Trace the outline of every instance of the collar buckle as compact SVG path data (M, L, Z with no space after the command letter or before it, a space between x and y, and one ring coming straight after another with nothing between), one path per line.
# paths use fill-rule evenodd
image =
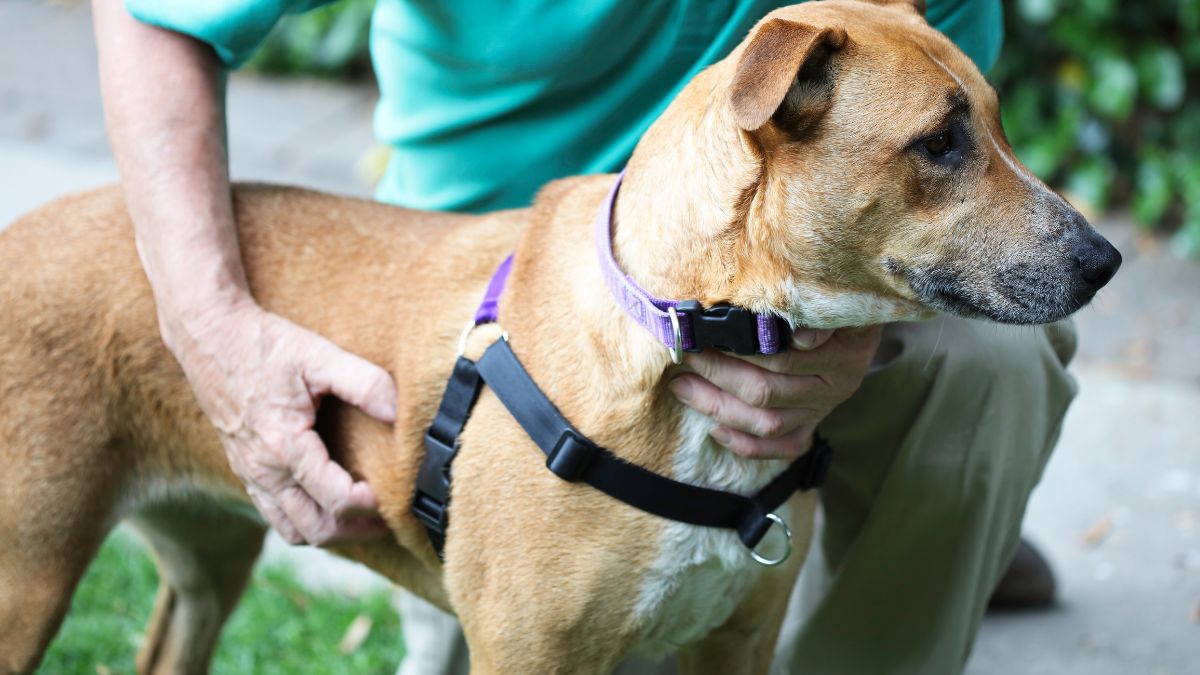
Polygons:
M688 316L693 339L685 351L698 352L706 347L710 347L740 355L754 355L760 353L758 326L758 316L746 308L721 303L704 309L696 299L679 302L675 309L679 314Z

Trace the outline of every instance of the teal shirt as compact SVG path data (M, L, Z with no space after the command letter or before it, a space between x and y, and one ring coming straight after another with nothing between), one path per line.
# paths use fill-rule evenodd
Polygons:
M755 0L377 0L369 43L381 94L373 121L378 139L394 148L376 196L385 201L422 209L480 211L528 205L539 186L564 175L619 171L643 132L694 74L729 53L764 14L789 2ZM324 0L126 0L127 7L139 20L196 37L212 46L227 67L243 63L283 15L323 4ZM985 70L996 60L1002 37L1001 0L929 0L928 21L950 37Z

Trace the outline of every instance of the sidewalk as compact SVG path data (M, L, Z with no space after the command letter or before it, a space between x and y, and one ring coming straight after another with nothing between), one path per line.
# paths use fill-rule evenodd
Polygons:
M1030 506L1026 530L1053 560L1060 581L1060 606L1047 612L988 616L968 672L974 675L1077 675L1183 674L1200 672L1200 266L1177 260L1157 241L1139 236L1129 223L1117 218L1096 224L1125 254L1125 266L1093 306L1078 316L1082 347L1074 365L1082 390L1067 419L1060 445ZM23 211L59 195L113 180L116 174L105 142L87 8L51 6L32 0L11 0L0 6L0 176L0 228ZM229 99L233 173L236 178L301 184L349 194L368 195L371 190L356 177L356 163L371 144L372 87L234 76ZM267 557L297 560L305 580L315 585L350 586L379 583L372 573L318 551L290 549L273 537Z

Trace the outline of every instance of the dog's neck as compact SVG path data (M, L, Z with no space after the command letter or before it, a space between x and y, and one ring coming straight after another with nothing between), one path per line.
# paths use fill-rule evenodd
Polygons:
M593 438L630 462L674 476L673 452L680 447L681 419L677 401L665 390L670 364L669 351L626 313L605 285L593 235L594 221L614 178L587 177L563 181L544 190L533 210L533 224L518 248L511 289L511 312L503 318L519 356L567 417L605 419L600 428L613 435ZM783 272L770 279L764 255L753 250L744 225L751 205L737 203L740 192L751 192L754 166L747 161L735 124L722 118L722 109L707 104L714 96L701 76L678 99L638 146L616 200L612 225L614 252L621 270L656 297L680 300L696 299L706 305L726 301L761 312L782 312L786 307ZM707 420L687 432L693 456L704 443ZM562 303L548 303L542 289L554 288ZM568 381L552 376L566 369L576 374ZM705 453L733 456L714 446ZM742 477L743 471L721 471L727 477ZM540 347L536 353L522 348L535 341ZM776 468L758 463L754 473ZM704 139L689 145L686 136ZM730 488L741 483L733 482L718 481Z
M754 240L755 220L760 211L761 165L728 113L716 74L710 71L699 75L646 133L632 157L616 203L613 230L615 255L622 269L656 297L700 300L705 306L725 301L761 312L787 313L787 299L784 292L788 268L781 251Z

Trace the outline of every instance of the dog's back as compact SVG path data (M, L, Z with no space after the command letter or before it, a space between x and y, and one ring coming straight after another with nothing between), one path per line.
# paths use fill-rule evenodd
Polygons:
M0 387L0 542L0 674L32 670L69 606L71 592L109 530L121 519L130 520L154 547L162 579L156 608L139 659L139 671L203 671L220 625L245 584L265 530L227 464L219 438L196 403L182 371L160 338L152 292L137 257L132 228L119 188L109 187L60 199L26 215L0 233ZM265 307L333 339L347 349L394 370L408 320L437 315L421 305L421 290L436 284L443 302L450 287L469 305L486 276L492 257L480 255L480 270L456 269L421 270L422 259L481 240L488 248L510 247L520 232L518 216L483 219L413 212L376 203L278 187L238 186L234 196L243 256L254 294ZM399 380L402 390L439 377L410 370ZM461 317L448 317L452 324L422 327L451 341ZM402 391L402 400L419 409L423 403ZM480 226L495 231L485 238L471 235ZM403 563L393 542L387 558Z

